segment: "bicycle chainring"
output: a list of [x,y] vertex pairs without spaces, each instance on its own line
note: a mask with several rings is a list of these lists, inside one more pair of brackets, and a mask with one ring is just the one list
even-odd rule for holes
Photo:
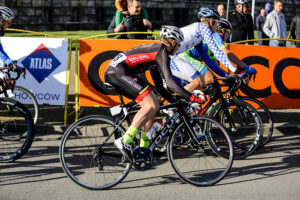
[[154,163],[154,158],[152,153],[148,148],[144,148],[142,147],[136,146],[133,151],[134,159],[134,167],[137,169],[142,170],[146,170],[152,168],[152,167]]

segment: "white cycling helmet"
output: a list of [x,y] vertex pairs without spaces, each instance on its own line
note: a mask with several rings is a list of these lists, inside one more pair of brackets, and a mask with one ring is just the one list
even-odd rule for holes
[[163,25],[161,28],[160,34],[161,38],[168,38],[176,40],[176,41],[179,45],[183,42],[184,38],[182,31],[178,28],[179,27],[173,26]]
[[250,1],[246,0],[235,0],[235,2],[234,0],[235,4],[243,4],[241,5],[248,3]]
[[0,18],[8,20],[9,19],[13,19],[14,17],[13,11],[9,8],[8,7],[0,6]]

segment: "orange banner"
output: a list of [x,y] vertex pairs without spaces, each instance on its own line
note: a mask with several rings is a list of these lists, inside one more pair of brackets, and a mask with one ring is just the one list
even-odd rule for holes
[[[106,40],[84,39],[80,39],[80,56],[79,60],[80,64],[80,106],[114,106],[120,103],[118,95],[108,90],[103,84],[105,81],[104,74],[107,67],[112,58],[113,58],[120,52],[125,51],[139,45],[150,43],[158,42],[160,41],[140,40]],[[128,102],[130,100],[125,98],[125,102]],[[152,80],[150,78],[149,82],[153,84]],[[149,75],[146,77],[150,77]]]
[[[247,88],[243,89],[242,94],[260,99],[270,108],[300,108],[300,49],[294,48],[275,47],[231,44],[230,43],[229,48],[233,52],[242,60],[249,65],[256,68],[258,72],[255,81],[252,80]],[[104,77],[104,73],[111,59],[120,52],[124,51],[136,46],[148,43],[158,42],[159,41],[139,40],[108,40],[80,39],[80,106],[113,106],[119,104],[119,98],[117,94],[112,92],[103,85],[105,81]],[[153,83],[148,73],[146,73],[146,77],[151,84]]]
[[249,87],[243,90],[244,95],[251,96],[259,99],[269,108],[300,108],[300,49],[298,48],[277,47],[263,46],[230,44],[229,46],[230,50],[234,53],[249,66],[256,68],[258,72],[254,81],[253,80],[249,83]]

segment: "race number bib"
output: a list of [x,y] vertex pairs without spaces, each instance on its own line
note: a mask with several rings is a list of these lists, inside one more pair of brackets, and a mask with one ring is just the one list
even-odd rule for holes
[[127,56],[125,54],[121,53],[119,54],[111,61],[109,65],[115,68],[117,65],[127,59]]

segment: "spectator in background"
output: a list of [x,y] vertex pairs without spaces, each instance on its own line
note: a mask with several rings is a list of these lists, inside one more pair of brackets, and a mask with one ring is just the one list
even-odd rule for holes
[[218,12],[221,18],[226,18],[226,8],[224,4],[219,4],[217,8],[217,12]]
[[117,11],[118,11],[125,15],[130,13],[129,12],[127,9],[127,0],[117,0],[115,1],[115,5],[117,9]]
[[[115,4],[117,9],[115,17],[115,27],[119,27],[117,26],[123,21],[125,16],[128,15],[141,15],[144,20],[144,24],[152,25],[149,21],[149,17],[147,11],[143,8],[141,8],[141,2],[138,0],[116,0]],[[129,7],[131,8],[131,12],[130,14]],[[132,10],[135,9],[135,11]],[[122,7],[125,6],[127,7]]]
[[265,6],[266,17],[272,10],[272,5],[270,3],[266,3]]
[[[257,38],[260,39],[264,38],[268,38],[268,36],[263,32],[263,28],[266,18],[266,13],[264,8],[263,7],[260,11],[260,13],[257,17],[256,20],[257,34]],[[269,41],[267,40],[262,40],[258,41],[258,44],[261,45],[268,45],[269,43]]]
[[[146,10],[141,8],[141,2],[138,0],[128,0],[128,6],[127,8],[128,14],[124,15],[121,22],[119,19],[113,19],[108,28],[107,33],[129,32],[141,32],[152,31],[152,24],[149,20],[144,18],[143,13],[142,15],[143,9],[146,13]],[[142,39],[146,38],[147,35],[139,34],[130,34],[126,35],[120,35],[119,38],[124,39]],[[117,21],[119,22],[114,25],[113,21]],[[119,13],[121,13],[120,10]],[[117,18],[117,16],[114,17]]]
[[[293,17],[290,27],[290,33],[293,39],[300,40],[300,15]],[[300,42],[296,42],[296,44],[295,44],[297,48],[300,48]]]
[[[248,0],[236,0],[234,1],[236,6],[234,10],[230,11],[229,14],[228,19],[232,25],[232,34],[230,40],[229,38],[229,42],[233,42],[245,40],[249,40],[254,39],[254,34],[253,21],[252,17],[248,12],[250,9],[248,2]],[[253,44],[255,42],[248,42],[249,44]]]
[[[275,0],[274,3],[274,8],[272,12],[268,15],[267,15],[265,23],[263,27],[263,32],[264,30],[265,34],[271,38],[276,38],[287,39],[287,30],[285,18],[283,13],[281,12],[283,8],[283,4],[282,0]],[[280,40],[271,40],[269,44],[271,45],[269,46],[282,46],[282,47],[286,46],[286,41]]]

